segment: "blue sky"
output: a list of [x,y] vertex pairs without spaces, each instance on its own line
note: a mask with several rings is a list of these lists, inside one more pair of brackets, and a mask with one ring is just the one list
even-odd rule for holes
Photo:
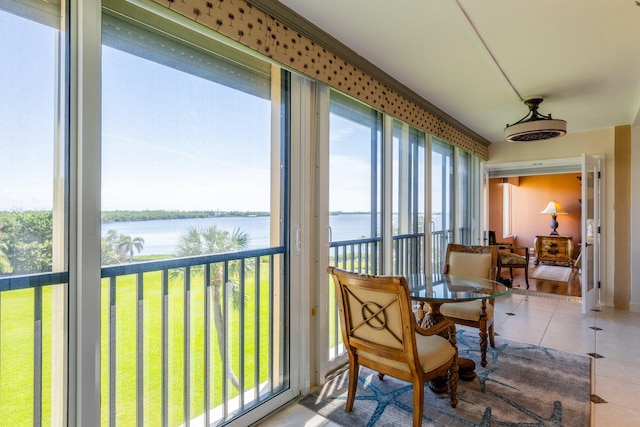
[[[139,210],[143,209],[268,211],[270,195],[270,134],[271,106],[269,101],[215,83],[108,47],[103,47],[102,126],[102,210]],[[0,54],[4,58],[0,66],[0,140],[0,167],[5,185],[0,187],[0,210],[52,209],[53,200],[53,153],[55,129],[56,30],[0,11]],[[368,151],[369,129],[350,121],[333,117],[330,137],[332,141],[330,210],[368,211],[370,207],[370,156]]]

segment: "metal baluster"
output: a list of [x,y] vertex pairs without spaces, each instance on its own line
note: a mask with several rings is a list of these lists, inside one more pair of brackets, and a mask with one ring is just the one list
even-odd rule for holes
[[162,271],[162,311],[161,315],[162,327],[162,423],[163,427],[168,427],[168,413],[169,409],[168,396],[169,392],[168,387],[168,374],[169,370],[168,351],[168,323],[169,319],[168,306],[168,279],[169,273],[167,268]]
[[42,288],[37,286],[34,290],[34,374],[34,421],[33,419],[34,426],[40,426],[42,422]]
[[116,277],[111,277],[109,281],[109,365],[109,425],[115,427],[116,423]]
[[204,394],[205,426],[210,426],[210,416],[211,392],[210,388],[211,376],[211,362],[210,345],[211,341],[210,332],[210,307],[211,289],[210,285],[211,277],[211,264],[208,263],[204,265],[204,316],[204,350],[205,354],[204,363]]
[[137,420],[137,426],[144,426],[144,327],[143,280],[143,273],[137,273],[137,288],[136,295],[137,299],[136,328],[137,333],[136,342],[136,394],[137,400],[136,404]]
[[191,268],[186,266],[184,275],[183,296],[183,337],[184,341],[183,350],[183,402],[184,424],[186,427],[190,427],[190,352],[190,300]]

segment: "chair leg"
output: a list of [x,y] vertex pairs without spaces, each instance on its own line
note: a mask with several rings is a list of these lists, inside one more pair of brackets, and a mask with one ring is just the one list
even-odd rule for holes
[[484,368],[487,364],[487,358],[486,360],[488,342],[487,337],[488,335],[486,331],[486,327],[480,327],[479,330],[480,330],[479,334],[480,338],[481,361],[481,364]]
[[353,408],[357,386],[358,381],[359,367],[358,363],[350,363],[349,370],[349,374],[348,393],[345,410],[347,412],[351,412]]
[[450,400],[450,407],[455,408],[458,402],[457,395],[457,388],[459,376],[458,372],[459,370],[458,362],[458,358],[457,353],[453,364],[448,371],[448,392]]
[[494,324],[492,322],[488,329],[489,341],[490,346],[493,348],[495,348]]
[[525,266],[524,271],[526,286],[527,289],[529,289],[528,274],[528,266]]
[[424,389],[425,383],[420,380],[413,382],[413,427],[421,427],[422,423],[424,403]]

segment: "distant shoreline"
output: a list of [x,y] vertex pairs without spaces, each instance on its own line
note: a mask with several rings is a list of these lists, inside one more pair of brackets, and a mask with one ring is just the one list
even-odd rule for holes
[[[266,217],[270,216],[270,212],[258,211],[244,211],[198,210],[184,211],[162,210],[116,210],[112,211],[102,211],[102,223],[160,220],[183,219],[213,218],[224,217]],[[332,215],[368,214],[366,212],[352,212],[337,211],[329,213]],[[12,216],[15,211],[0,211],[0,219]],[[42,210],[34,210],[30,212],[46,212]],[[26,213],[31,211],[22,211]]]
[[159,220],[182,219],[213,218],[224,217],[261,217],[270,216],[269,212],[249,211],[222,211],[218,210],[214,211],[176,211],[154,210],[133,211],[131,210],[118,210],[114,211],[102,211],[102,223]]

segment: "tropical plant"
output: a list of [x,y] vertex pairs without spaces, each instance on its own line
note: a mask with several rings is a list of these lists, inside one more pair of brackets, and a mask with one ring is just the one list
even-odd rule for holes
[[[240,262],[229,262],[226,269],[227,279],[225,283],[225,270],[223,262],[211,264],[210,275],[210,284],[213,294],[214,316],[214,325],[218,338],[218,348],[222,360],[227,360],[227,370],[231,384],[241,393],[240,383],[233,369],[230,358],[225,356],[227,350],[225,344],[226,340],[222,339],[225,333],[224,324],[223,295],[231,298],[232,308],[237,309],[244,296],[240,295],[237,279],[240,277]],[[179,239],[177,246],[176,256],[182,257],[221,253],[235,252],[246,248],[248,243],[248,235],[237,228],[231,232],[219,229],[215,225],[207,228],[189,227]],[[252,262],[244,262],[245,272],[250,272],[255,268]],[[174,274],[182,274],[175,269]],[[227,293],[223,292],[226,286]]]
[[14,212],[10,218],[0,228],[0,232],[5,237],[1,238],[5,247],[0,248],[0,252],[6,259],[4,263],[8,261],[12,274],[23,274],[52,271],[52,246],[53,224],[53,215],[51,211],[26,211],[24,212]]
[[133,238],[128,235],[121,235],[118,245],[118,252],[121,254],[129,257],[129,262],[133,261],[134,248],[139,253],[141,252],[144,246],[144,239],[140,237]]
[[105,236],[101,238],[101,265],[109,265],[118,264],[123,261],[122,256],[118,251],[118,246],[122,235],[114,229],[109,229]]
[[8,274],[12,272],[12,268],[11,263],[7,255],[8,247],[6,241],[3,241],[2,234],[0,234],[0,275],[4,274]]

